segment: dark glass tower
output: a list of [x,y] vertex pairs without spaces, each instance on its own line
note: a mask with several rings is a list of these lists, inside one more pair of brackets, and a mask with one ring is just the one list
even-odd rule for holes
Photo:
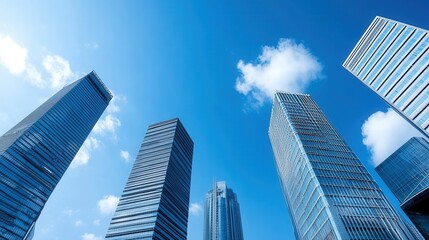
[[376,183],[362,164],[342,138],[332,126],[319,108],[308,94],[275,93],[269,129],[269,134],[275,158],[276,165],[284,195],[294,227],[296,239],[422,239],[422,237],[413,233],[390,205],[386,198]]
[[226,187],[226,182],[222,181],[223,182],[216,182],[211,190],[206,194],[205,207],[204,230],[204,240],[243,240],[243,236],[241,220],[240,207],[237,198],[237,196],[232,189]]
[[429,142],[423,138],[412,138],[403,145],[378,166],[375,169],[400,202],[401,207],[426,239],[429,239]]
[[124,190],[112,219],[106,237],[110,240],[152,239],[163,240],[176,239],[185,240],[187,236],[187,228],[193,149],[193,142],[178,118],[149,126]]
[[0,137],[0,236],[5,239],[23,239],[39,216],[47,200],[86,138],[107,106],[112,97],[109,91],[94,72],[93,72],[63,88],[10,130]]

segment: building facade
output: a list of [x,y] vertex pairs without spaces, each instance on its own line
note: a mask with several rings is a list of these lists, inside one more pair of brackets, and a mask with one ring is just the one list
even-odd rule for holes
[[33,224],[27,232],[23,239],[24,240],[32,240],[34,236],[35,232],[35,221]]
[[412,221],[423,236],[429,240],[429,142],[423,138],[412,138],[404,144],[384,161],[375,168],[378,173],[400,202],[401,207]]
[[47,200],[86,138],[107,106],[112,97],[109,91],[93,71],[82,78],[66,86],[49,99],[0,138],[0,236],[6,239],[23,239],[26,235],[31,236],[32,227],[39,216]]
[[376,17],[359,41],[344,63],[343,66],[390,105],[394,109],[423,133],[429,137],[429,40],[428,31],[419,28],[395,21],[380,17]]
[[178,118],[158,123],[149,126],[114,215],[112,219],[106,236],[108,240],[146,239],[167,240],[171,239],[186,240],[187,236],[187,228],[193,149],[193,142]]
[[213,189],[206,194],[205,204],[204,227],[204,240],[243,240],[243,235],[241,219],[240,208],[236,195],[233,190],[227,187],[226,182],[223,181],[214,183]]
[[269,129],[269,135],[273,150],[277,169],[283,192],[294,227],[296,239],[422,239],[421,235],[416,237],[391,206],[376,183],[363,165],[338,133],[332,126],[319,108],[309,95],[277,92],[274,97]]

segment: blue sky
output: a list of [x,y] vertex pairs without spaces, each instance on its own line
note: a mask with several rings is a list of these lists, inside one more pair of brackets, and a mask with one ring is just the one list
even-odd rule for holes
[[[37,222],[35,240],[58,239],[77,239],[90,240],[101,239],[105,234],[117,200],[121,193],[148,125],[178,116],[195,142],[191,192],[192,212],[189,217],[188,240],[202,239],[203,213],[198,206],[203,206],[205,193],[209,190],[214,180],[224,180],[237,193],[241,208],[245,239],[292,239],[294,235],[281,190],[267,133],[271,107],[269,89],[298,90],[311,94],[328,118],[371,172],[397,208],[397,203],[373,170],[375,164],[414,134],[411,127],[390,110],[386,104],[344,69],[341,65],[360,37],[376,15],[393,19],[428,29],[427,12],[429,5],[426,1],[324,1],[204,1],[100,1],[14,1],[0,0],[0,19],[0,132],[4,133],[65,84],[94,69],[115,95],[115,99],[100,121],[81,151],[56,188]],[[411,129],[402,133],[391,129]],[[247,83],[244,88],[237,87],[237,83]]]

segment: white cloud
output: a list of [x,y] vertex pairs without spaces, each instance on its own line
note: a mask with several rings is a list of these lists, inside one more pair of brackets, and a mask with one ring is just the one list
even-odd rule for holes
[[101,220],[97,219],[93,221],[93,225],[95,226],[99,226],[100,225],[100,221]]
[[114,213],[114,212],[119,201],[119,198],[115,196],[111,195],[107,196],[105,196],[100,200],[98,201],[98,205],[99,209],[102,214],[109,214]]
[[26,78],[34,85],[40,88],[44,88],[46,86],[46,82],[42,78],[41,74],[34,65],[28,62],[28,50],[24,47],[15,42],[12,38],[8,36],[4,36],[0,35],[0,62],[11,74],[16,75],[20,75],[24,73]]
[[[33,63],[29,62],[28,57],[28,50],[16,42],[9,36],[4,36],[0,34],[0,63],[12,74],[17,76],[24,74],[24,77],[32,84],[39,88],[44,88],[48,85],[48,81],[44,80],[42,74]],[[59,55],[48,55],[43,58],[42,64],[44,69],[49,76],[50,87],[56,90],[64,85],[76,75],[72,71],[69,62]]]
[[195,202],[196,203],[191,203],[189,208],[189,212],[193,215],[195,216],[199,216],[202,212],[202,207],[199,203]]
[[51,88],[56,89],[57,89],[65,85],[70,78],[74,75],[72,71],[71,70],[69,62],[65,59],[60,56],[56,55],[48,55],[44,57],[43,62],[43,66],[50,76]]
[[120,126],[121,126],[121,122],[120,121],[117,117],[112,114],[107,114],[104,118],[100,118],[96,124],[93,129],[94,132],[101,135],[105,135],[106,133],[110,133],[115,134],[116,129]]
[[4,37],[0,35],[0,61],[3,66],[7,68],[9,72],[15,75],[21,74],[25,71],[26,67],[26,62],[28,57],[28,53],[27,49],[16,43],[13,39],[8,36],[4,36]]
[[413,136],[422,136],[422,134],[390,107],[386,112],[379,111],[372,114],[363,124],[361,130],[362,130],[363,142],[370,151],[371,152],[371,156],[374,166],[377,166]]
[[74,225],[76,226],[74,227],[78,227],[82,226],[83,222],[81,220],[77,220],[78,221],[75,221]]
[[93,137],[88,137],[85,141],[80,149],[76,155],[74,159],[71,164],[71,167],[74,168],[82,165],[86,165],[89,162],[91,150],[92,151],[96,149],[100,146],[100,141]]
[[130,155],[128,151],[121,150],[120,153],[121,158],[122,158],[126,161],[124,162],[129,162],[130,158]]
[[246,63],[242,60],[238,62],[237,67],[241,75],[237,78],[235,88],[240,93],[250,97],[253,107],[257,108],[263,105],[266,100],[271,100],[274,94],[277,90],[292,92],[302,92],[311,81],[321,77],[322,66],[303,44],[298,44],[291,39],[281,39],[276,47],[264,46],[256,64]]
[[30,82],[32,84],[39,88],[45,88],[47,84],[45,80],[43,80],[42,75],[36,67],[31,64],[27,64],[26,72],[26,76]]
[[102,240],[102,238],[95,235],[91,233],[84,233],[86,234],[82,235],[82,240]]

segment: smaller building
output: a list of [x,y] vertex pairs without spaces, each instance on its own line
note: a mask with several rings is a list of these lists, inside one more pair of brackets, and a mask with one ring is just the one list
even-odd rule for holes
[[150,125],[147,131],[120,199],[106,235],[106,240],[181,240],[187,240],[187,229],[192,163],[194,143],[179,119],[175,118]]
[[401,207],[413,222],[422,235],[429,240],[429,143],[425,138],[411,138],[411,139],[403,145],[376,168],[376,170],[381,177],[400,202]]
[[236,194],[235,194],[232,189],[227,188],[226,181],[223,181],[214,183],[213,189],[206,194],[205,207],[204,230],[204,240],[243,240],[243,236],[241,218],[240,209]]

